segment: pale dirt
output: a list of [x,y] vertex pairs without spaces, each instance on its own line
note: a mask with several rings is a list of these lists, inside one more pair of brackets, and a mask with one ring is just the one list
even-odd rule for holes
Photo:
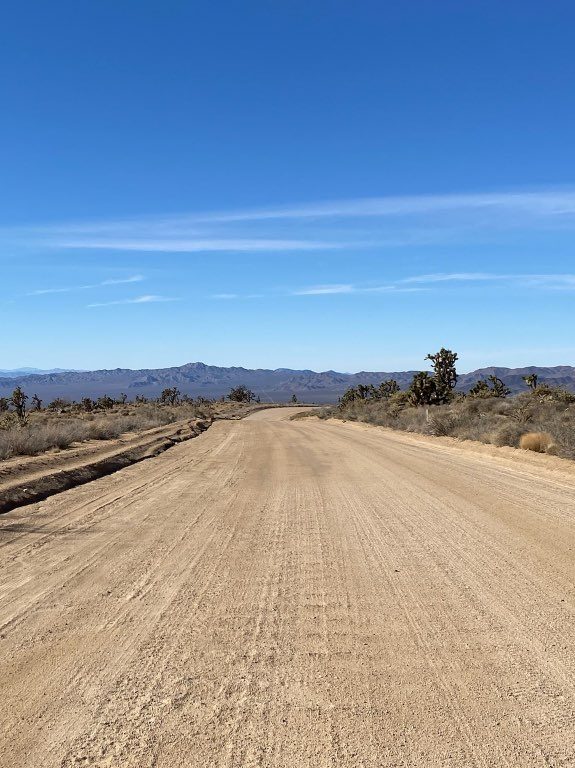
[[575,766],[575,476],[566,462],[564,472],[533,461],[522,462],[383,430],[314,419],[289,422],[287,410],[258,413],[243,422],[216,422],[205,434],[146,462],[0,517],[0,763],[4,768],[94,766],[119,768],[269,766],[280,767],[485,766]]

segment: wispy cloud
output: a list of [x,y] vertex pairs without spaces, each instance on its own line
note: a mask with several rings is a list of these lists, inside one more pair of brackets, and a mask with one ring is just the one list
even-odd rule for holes
[[144,239],[140,240],[104,239],[90,239],[64,240],[57,243],[59,247],[68,248],[152,252],[178,252],[183,253],[206,252],[247,252],[306,251],[340,249],[350,246],[346,243],[321,241],[317,240],[246,239],[212,239],[178,240],[166,238],[156,240]]
[[467,210],[482,211],[490,210],[519,211],[531,214],[560,216],[575,213],[575,190],[544,190],[527,192],[480,193],[436,195],[395,196],[314,202],[297,205],[223,212],[210,212],[193,214],[187,220],[197,222],[222,222],[257,221],[273,219],[338,218],[402,216],[443,211]]
[[432,273],[406,277],[381,285],[359,285],[348,283],[325,284],[305,287],[291,291],[290,296],[301,296],[344,295],[362,293],[383,294],[428,291],[442,284],[453,283],[471,285],[475,283],[481,283],[485,288],[486,283],[502,284],[512,287],[546,290],[575,290],[575,274],[501,274],[497,273],[455,272],[453,273]]
[[182,253],[237,252],[270,253],[386,248],[465,242],[471,232],[476,244],[480,233],[486,233],[490,240],[495,232],[506,230],[556,230],[575,227],[575,189],[396,196],[305,202],[299,204],[224,211],[194,211],[184,214],[142,216],[104,221],[65,223],[2,231],[10,244],[50,248],[155,253]]
[[265,298],[265,294],[259,293],[246,294],[234,293],[217,293],[210,296],[211,299],[222,300],[234,300],[243,299],[247,300]]
[[575,289],[575,274],[566,273],[532,274],[525,273],[521,274],[477,273],[435,273],[409,277],[399,281],[405,284],[431,284],[455,282],[460,283],[486,282],[505,283],[522,287],[556,289]]
[[507,277],[506,275],[501,275],[486,273],[473,273],[438,273],[426,274],[405,278],[400,282],[407,283],[430,283],[453,282],[465,282],[488,281],[503,279]]
[[398,293],[410,293],[422,291],[426,289],[422,287],[407,287],[397,284],[392,284],[373,286],[362,286],[350,284],[333,284],[329,285],[321,285],[302,288],[292,291],[291,295],[296,296],[340,295],[363,293],[381,294]]
[[305,296],[308,295],[336,295],[347,294],[355,292],[354,286],[350,284],[334,284],[330,285],[321,285],[308,287],[293,291],[293,295]]
[[102,287],[140,282],[145,278],[141,275],[135,275],[125,278],[109,279],[93,284],[89,284],[41,289],[35,290],[27,293],[26,296],[37,296],[51,294],[64,293],[80,291]]
[[103,307],[119,305],[128,305],[171,302],[179,301],[179,298],[156,295],[145,295],[137,297],[107,302],[100,302],[88,304],[87,307],[91,308],[98,307]]

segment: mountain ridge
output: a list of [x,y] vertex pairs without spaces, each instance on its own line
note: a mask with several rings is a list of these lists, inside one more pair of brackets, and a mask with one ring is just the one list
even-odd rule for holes
[[[180,366],[140,369],[119,368],[88,371],[71,370],[60,372],[39,373],[0,378],[0,396],[6,396],[15,386],[21,386],[28,394],[36,393],[43,399],[63,398],[77,399],[83,396],[96,397],[105,394],[116,396],[125,391],[131,400],[138,394],[155,398],[164,388],[177,386],[181,392],[192,396],[219,397],[227,394],[232,387],[243,384],[254,390],[263,400],[282,401],[290,399],[294,393],[302,401],[333,402],[349,387],[360,383],[377,385],[385,378],[395,378],[402,389],[407,387],[416,371],[365,371],[350,373],[279,368],[275,369],[213,366],[199,361]],[[466,391],[479,379],[492,375],[499,376],[514,393],[527,389],[521,377],[534,373],[539,376],[539,380],[575,391],[575,366],[526,366],[519,368],[489,366],[459,375],[458,390]]]

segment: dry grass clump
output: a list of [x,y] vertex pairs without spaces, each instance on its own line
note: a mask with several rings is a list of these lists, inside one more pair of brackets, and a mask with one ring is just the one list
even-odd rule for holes
[[45,411],[30,413],[28,423],[22,427],[17,424],[14,414],[8,412],[0,421],[0,460],[22,455],[36,455],[52,449],[65,449],[73,444],[93,440],[102,440],[115,439],[126,433],[136,433],[185,419],[204,418],[209,416],[209,407],[186,404],[168,406],[152,404],[124,405],[105,411],[82,413],[74,411],[60,413]]
[[0,430],[0,460],[20,455],[35,455],[56,448],[64,448],[74,443],[89,439],[89,427],[82,422],[76,421],[57,425],[44,424],[37,427],[30,425],[21,428],[16,426]]
[[[575,406],[573,395],[546,387],[543,392],[529,392],[507,398],[477,398],[458,396],[450,405],[415,407],[408,405],[402,393],[385,400],[356,400],[343,407],[334,407],[317,411],[319,418],[337,417],[347,420],[365,422],[405,431],[479,441],[499,446],[523,447],[532,450],[542,451],[568,458],[575,458]],[[529,437],[535,433],[539,438]]]
[[520,437],[519,446],[521,449],[544,453],[554,453],[558,450],[556,444],[552,436],[546,432],[529,432],[524,434]]

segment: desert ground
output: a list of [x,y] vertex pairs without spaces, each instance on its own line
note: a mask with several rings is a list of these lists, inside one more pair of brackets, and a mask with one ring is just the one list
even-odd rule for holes
[[0,517],[0,682],[0,763],[8,768],[43,767],[174,768],[184,766],[304,768],[363,767],[575,766],[575,469],[556,458],[531,456],[525,461],[365,425],[288,417],[297,410],[260,411],[241,421],[216,421],[206,432],[155,457]]

